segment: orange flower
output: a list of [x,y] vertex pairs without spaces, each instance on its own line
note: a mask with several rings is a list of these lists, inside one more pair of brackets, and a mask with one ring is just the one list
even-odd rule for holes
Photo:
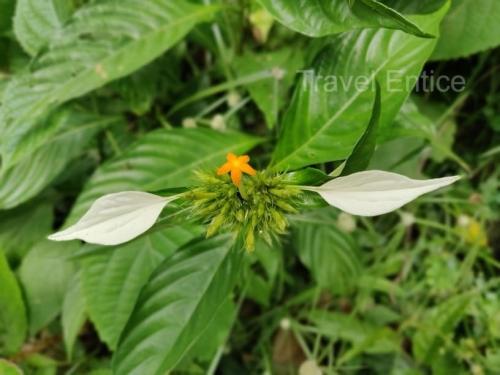
[[217,170],[217,175],[222,175],[230,172],[232,181],[238,188],[241,182],[242,172],[253,176],[257,173],[248,163],[250,160],[249,156],[245,155],[239,157],[232,153],[227,153],[227,162],[223,165]]

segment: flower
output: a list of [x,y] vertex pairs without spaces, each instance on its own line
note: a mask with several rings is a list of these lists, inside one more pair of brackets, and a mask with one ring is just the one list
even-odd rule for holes
[[457,218],[458,232],[461,236],[467,243],[474,244],[480,246],[488,246],[488,236],[480,222],[466,215],[462,214]]
[[239,157],[232,153],[228,153],[226,157],[228,161],[217,170],[217,175],[223,175],[229,173],[231,174],[231,179],[234,185],[239,187],[241,182],[242,173],[245,173],[255,177],[256,172],[248,163],[250,160],[249,156],[245,155]]
[[[328,203],[351,215],[366,216],[381,215],[395,210],[424,194],[452,184],[461,177],[456,176],[425,180],[416,180],[394,173],[375,170],[355,173],[347,176],[333,179],[320,186],[297,186],[287,182],[286,175],[274,174],[270,171],[256,172],[248,163],[251,158],[228,153],[227,162],[217,170],[217,177],[212,173],[199,173],[199,185],[182,194],[166,197],[138,191],[128,191],[109,194],[97,199],[79,221],[66,229],[50,235],[49,240],[62,241],[79,239],[93,244],[116,245],[127,242],[137,237],[152,227],[167,204],[182,197],[189,203],[192,217],[198,218],[202,223],[207,224],[207,235],[212,235],[221,231],[242,233],[247,251],[253,251],[256,236],[269,241],[273,236],[285,233],[288,224],[287,215],[298,212],[305,191],[317,193]],[[469,228],[471,237],[479,238],[478,242],[485,243],[477,227]],[[254,177],[244,187],[240,185],[243,172]],[[232,183],[221,176],[230,172]]]

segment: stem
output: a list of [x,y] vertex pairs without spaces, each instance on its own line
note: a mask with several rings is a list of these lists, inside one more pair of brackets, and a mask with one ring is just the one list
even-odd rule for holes
[[202,99],[233,88],[243,85],[249,84],[260,81],[272,78],[273,76],[271,71],[268,70],[265,70],[255,73],[222,83],[201,91],[181,101],[176,105],[166,114],[168,118],[181,109],[194,102],[198,101]]

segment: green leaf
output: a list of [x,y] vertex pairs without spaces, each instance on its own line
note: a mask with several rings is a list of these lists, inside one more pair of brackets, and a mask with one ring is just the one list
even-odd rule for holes
[[0,212],[0,249],[4,251],[9,259],[20,260],[32,247],[37,241],[43,238],[50,233],[53,219],[52,206],[50,202],[44,201],[35,202],[19,207],[13,210],[3,211]]
[[210,362],[214,357],[219,349],[225,344],[231,329],[237,316],[237,311],[235,305],[231,297],[227,298],[205,330],[202,335],[190,349],[183,359],[184,363],[194,358],[201,361]]
[[374,153],[377,141],[377,130],[380,119],[381,107],[381,101],[380,86],[378,82],[376,82],[376,90],[372,113],[370,121],[363,135],[355,146],[353,151],[347,160],[345,166],[342,171],[342,174],[347,175],[364,170],[367,168]]
[[73,347],[78,335],[81,330],[86,318],[86,307],[81,284],[81,276],[79,271],[73,278],[69,284],[64,298],[62,312],[63,339],[68,359],[72,360],[73,352]]
[[225,162],[225,157],[228,152],[239,154],[246,152],[262,141],[258,138],[235,132],[227,132],[223,133],[201,128],[199,129],[183,129],[157,130],[145,135],[125,153],[121,156],[102,165],[95,173],[79,197],[67,223],[73,222],[80,218],[95,200],[105,194],[127,190],[156,191],[171,188],[188,186],[193,183],[194,172],[198,170],[215,168]]
[[178,248],[202,233],[200,228],[187,226],[183,227],[179,226],[149,233],[133,241],[123,245],[112,247],[97,247],[98,251],[94,251],[82,261],[82,281],[85,298],[89,315],[97,330],[100,337],[112,350],[116,349],[117,342],[133,310],[140,292],[157,266],[165,259],[171,256]]
[[[387,30],[364,30],[342,34],[334,39],[318,56],[311,70],[303,72],[290,106],[284,118],[284,128],[273,156],[274,168],[278,170],[296,169],[312,164],[344,159],[351,154],[356,143],[363,133],[370,119],[374,93],[372,87],[376,79],[381,85],[382,110],[379,127],[379,133],[389,132],[393,120],[412,89],[412,85],[406,82],[408,78],[412,83],[420,73],[422,67],[434,48],[435,40],[418,38],[399,31]],[[411,17],[428,32],[437,32],[440,21],[446,12],[448,3],[433,14]]]
[[243,252],[241,248],[235,248],[231,239],[226,236],[189,244],[181,251],[167,260],[159,267],[141,293],[139,300],[121,338],[113,362],[114,374],[119,375],[128,375],[145,374],[158,375],[168,373],[174,369],[189,349],[199,338],[224,305],[234,285],[239,274]]
[[433,60],[439,60],[454,59],[471,55],[500,45],[500,25],[498,21],[500,14],[500,2],[496,0],[454,0],[449,13],[444,19],[441,28],[441,36],[432,57]]
[[23,375],[23,374],[22,370],[15,365],[15,364],[8,361],[0,358],[0,374],[5,375]]
[[76,242],[70,242],[58,243],[46,240],[38,243],[28,254],[23,260],[19,272],[19,274],[26,298],[29,312],[29,325],[30,333],[34,334],[49,323],[61,312],[67,286],[73,276],[75,269],[74,265],[67,258],[81,246]]
[[463,294],[455,296],[426,312],[425,316],[419,320],[422,324],[416,333],[413,339],[413,351],[416,359],[420,362],[431,364],[440,356],[439,349],[443,345],[446,335],[451,334],[456,326],[464,316],[466,311],[472,300],[471,294]]
[[53,181],[65,168],[70,162],[81,154],[89,142],[97,132],[114,123],[118,119],[94,115],[89,113],[67,110],[57,113],[51,117],[44,128],[39,127],[28,134],[18,146],[15,155],[18,162],[12,167],[4,171],[0,176],[2,183],[0,187],[0,209],[7,209],[15,207],[35,196]]
[[427,138],[429,134],[435,132],[435,127],[431,120],[420,111],[415,101],[416,96],[410,96],[403,105],[400,111],[396,117],[392,126],[391,132],[385,132],[384,138],[380,137],[378,138],[381,143],[404,137],[412,137]]
[[364,28],[377,28],[382,27],[392,29],[398,29],[422,37],[429,37],[428,33],[424,32],[420,26],[393,9],[375,0],[362,0],[350,3],[344,0],[314,0],[306,1],[284,0],[260,0],[263,6],[284,25],[296,31],[312,37],[319,37]]
[[2,142],[2,154],[5,159],[14,151],[24,135],[31,129],[37,127],[37,120],[51,109],[71,99],[79,97],[116,79],[128,75],[156,58],[184,37],[198,22],[209,20],[218,8],[210,6],[197,6],[183,0],[114,0],[90,4],[77,11],[68,25],[61,30],[61,36],[51,44],[49,50],[34,61],[29,72],[14,78],[5,91],[0,122]]
[[23,343],[26,335],[27,325],[26,312],[22,297],[21,291],[16,279],[7,262],[5,255],[0,250],[0,342],[0,354],[13,354],[17,352]]
[[33,56],[37,54],[43,47],[47,46],[49,42],[62,28],[63,24],[69,17],[71,12],[70,3],[66,0],[18,0],[16,6],[14,21],[14,32],[18,40],[26,52]]
[[282,108],[286,100],[288,91],[293,83],[297,71],[302,67],[304,58],[300,50],[293,50],[289,48],[285,48],[280,50],[266,53],[257,53],[247,52],[234,60],[234,66],[239,76],[243,77],[258,73],[262,71],[268,70],[273,72],[275,76],[267,80],[260,81],[245,85],[254,101],[265,116],[268,127],[272,129],[277,122],[279,112]]
[[13,0],[0,0],[0,33],[1,33],[7,30],[11,27],[12,20],[12,16],[14,13],[15,5],[15,1]]
[[341,363],[346,361],[349,357],[363,353],[377,354],[395,352],[399,350],[399,339],[393,331],[387,328],[383,328],[357,318],[356,316],[339,313],[313,310],[308,318],[314,323],[321,334],[336,340],[343,340],[353,345],[353,347],[338,359]]
[[285,180],[288,184],[295,185],[319,185],[329,180],[329,176],[319,169],[307,167],[309,168],[305,168],[285,174]]
[[362,266],[358,247],[351,237],[337,229],[336,211],[330,207],[312,211],[301,215],[297,215],[292,218],[296,248],[300,259],[311,272],[318,285],[327,288],[337,293],[345,293],[355,286],[362,270]]

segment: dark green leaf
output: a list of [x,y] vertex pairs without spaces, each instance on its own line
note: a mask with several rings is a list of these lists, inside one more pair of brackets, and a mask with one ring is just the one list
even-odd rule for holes
[[383,27],[393,29],[400,29],[412,34],[422,37],[430,36],[421,27],[391,8],[375,0],[362,0],[350,3],[344,0],[313,0],[305,1],[283,0],[260,0],[263,6],[284,25],[294,30],[312,37],[317,37],[340,33],[354,29]]
[[14,13],[15,5],[15,1],[13,0],[0,0],[0,33],[2,33],[7,30],[11,27],[12,19],[12,17]]
[[18,351],[24,341],[27,330],[27,323],[26,312],[22,297],[21,291],[18,284],[15,276],[11,270],[3,252],[0,250],[0,342],[0,354],[12,354]]
[[381,107],[381,99],[380,86],[378,82],[376,82],[376,90],[371,119],[363,135],[355,146],[353,151],[347,160],[342,172],[343,175],[347,175],[353,173],[365,170],[368,166],[375,150],[377,139],[377,130],[380,119]]
[[[398,31],[386,30],[362,30],[343,34],[333,39],[332,43],[322,51],[309,71],[304,71],[296,89],[293,99],[283,121],[283,130],[273,157],[274,168],[278,170],[296,169],[312,164],[344,159],[351,154],[356,143],[363,133],[370,119],[374,93],[373,87],[375,79],[379,81],[381,86],[382,108],[379,132],[383,134],[390,131],[390,126],[409,93],[425,62],[434,48],[435,40],[418,38]],[[428,32],[437,32],[440,21],[448,9],[448,4],[431,15],[411,17]]]
[[151,232],[133,241],[123,245],[112,247],[101,247],[83,260],[82,265],[82,280],[84,293],[90,318],[95,325],[100,337],[114,351],[121,333],[133,310],[140,292],[157,266],[165,259],[169,257],[181,246],[202,232],[198,227],[174,227],[160,231]]
[[116,79],[128,75],[156,58],[180,40],[198,23],[210,19],[218,8],[214,6],[198,6],[183,0],[114,0],[105,2],[88,4],[77,11],[67,26],[62,29],[60,38],[51,43],[49,50],[33,62],[30,73],[14,77],[5,92],[0,120],[2,155],[6,164],[23,137],[29,130],[37,127],[39,119],[51,109],[71,99],[79,97]]
[[153,275],[141,293],[139,300],[120,340],[113,362],[115,375],[140,375],[145,374],[158,375],[168,373],[176,367],[187,351],[203,334],[206,328],[224,305],[240,271],[241,259],[243,255],[241,248],[234,248],[232,240],[226,236],[192,243],[162,264]]
[[319,185],[329,180],[329,176],[322,171],[318,169],[312,168],[308,167],[310,168],[306,168],[288,173],[285,176],[285,180],[288,184],[297,185]]

